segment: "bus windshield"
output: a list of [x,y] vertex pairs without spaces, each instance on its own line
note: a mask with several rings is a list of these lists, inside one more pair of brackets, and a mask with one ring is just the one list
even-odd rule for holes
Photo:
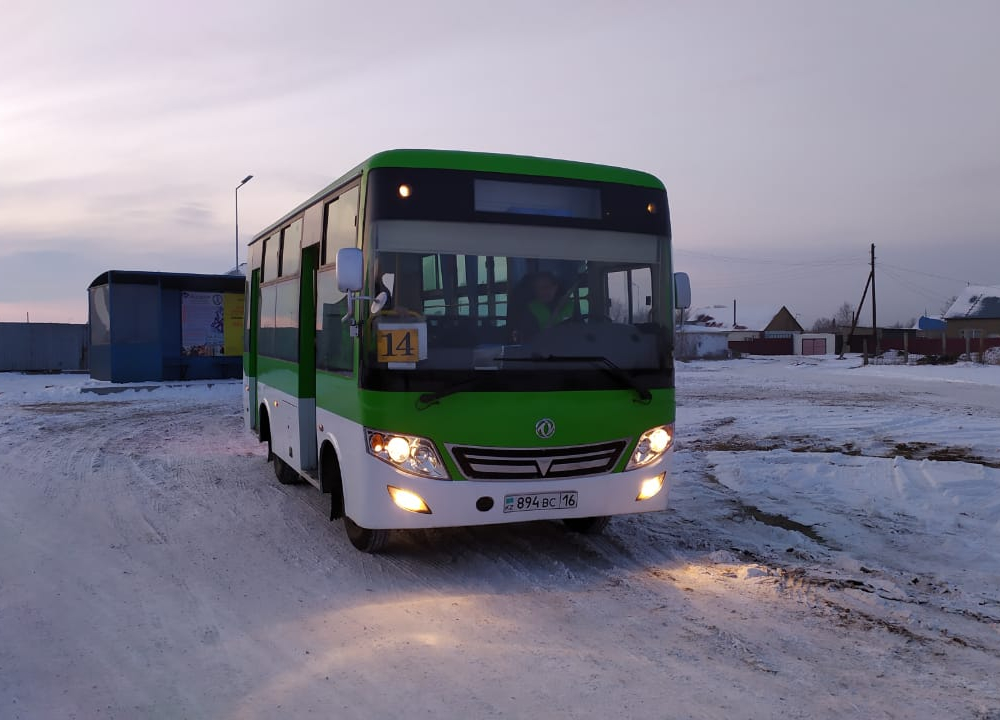
[[[662,385],[654,379],[670,370],[672,323],[661,250],[664,239],[654,235],[563,227],[399,220],[382,220],[373,227],[376,251],[371,269],[373,294],[381,295],[369,320],[374,328],[415,321],[426,334],[424,356],[415,364],[380,362],[377,343],[366,353],[365,364],[381,376],[394,370],[444,382],[461,380],[464,373],[530,374],[537,385],[540,374],[549,375],[543,386],[553,388],[552,377],[604,377],[605,386],[615,386],[615,378],[645,376],[651,387]],[[485,389],[511,388],[506,381],[485,377],[476,384]],[[441,371],[460,372],[448,379]],[[418,382],[414,389],[427,387]]]

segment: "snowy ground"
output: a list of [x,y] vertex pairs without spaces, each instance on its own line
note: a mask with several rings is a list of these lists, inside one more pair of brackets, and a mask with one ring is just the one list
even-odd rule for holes
[[79,391],[100,384],[81,376],[0,376],[0,718],[550,717],[723,718],[1000,718],[1000,367],[871,367],[827,357],[682,364],[678,369],[679,443],[670,511],[615,519],[603,538],[578,537],[554,523],[420,532],[396,537],[387,556],[366,556],[351,549],[339,524],[329,524],[327,499],[309,486],[279,486],[262,451],[241,427],[239,383],[201,384],[101,395]]

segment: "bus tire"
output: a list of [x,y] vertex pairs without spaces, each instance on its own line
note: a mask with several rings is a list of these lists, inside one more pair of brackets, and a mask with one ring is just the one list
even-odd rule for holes
[[343,519],[346,532],[351,544],[359,551],[372,554],[378,553],[384,548],[389,536],[389,531],[384,529],[367,529],[358,525],[345,514]]
[[276,455],[273,455],[273,464],[276,477],[281,485],[291,485],[301,483],[302,479],[295,470]]
[[272,458],[272,451],[269,422],[269,417],[265,406],[261,405],[258,411],[258,438],[261,443],[266,442],[268,451],[267,456],[267,461],[270,462]]
[[320,454],[320,470],[321,492],[331,494],[331,510],[330,521],[344,517],[343,481],[340,467],[336,452],[330,442],[324,442]]
[[605,530],[608,525],[610,520],[610,516],[598,516],[594,517],[572,518],[564,518],[563,522],[569,530],[579,533],[595,535],[600,534]]

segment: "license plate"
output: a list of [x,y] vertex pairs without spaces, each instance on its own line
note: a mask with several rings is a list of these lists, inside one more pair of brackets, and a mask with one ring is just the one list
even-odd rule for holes
[[504,496],[504,513],[558,509],[571,509],[577,507],[577,501],[578,495],[577,491],[561,491],[563,492],[535,493],[508,495]]

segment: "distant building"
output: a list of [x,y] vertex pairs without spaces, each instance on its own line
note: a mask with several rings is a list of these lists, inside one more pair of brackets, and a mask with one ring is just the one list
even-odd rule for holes
[[1000,286],[967,286],[943,316],[947,323],[946,333],[948,337],[973,338],[985,338],[1000,337]]
[[942,317],[926,316],[920,316],[912,329],[916,331],[916,336],[924,338],[939,338],[946,333],[947,323]]
[[[678,343],[680,350],[688,352],[690,357],[712,358],[731,355],[735,352],[762,355],[795,355],[826,354],[835,352],[836,337],[832,334],[807,334],[786,306],[775,307],[743,306],[737,304],[735,308],[730,305],[718,305],[695,308],[690,311]],[[720,333],[726,337],[725,352],[720,349]]]
[[729,349],[728,332],[722,329],[713,328],[694,324],[677,327],[675,356],[680,359],[725,359],[731,357],[732,353]]
[[95,379],[124,382],[242,377],[242,360],[244,297],[244,278],[237,275],[205,275],[111,270],[98,276],[89,286],[90,354],[90,375]]
[[795,332],[802,333],[804,330],[793,314],[783,305],[779,307],[742,306],[737,304],[735,308],[728,305],[718,305],[695,308],[689,312],[687,323],[725,330],[732,334],[730,339],[735,340],[769,337],[786,337]]

